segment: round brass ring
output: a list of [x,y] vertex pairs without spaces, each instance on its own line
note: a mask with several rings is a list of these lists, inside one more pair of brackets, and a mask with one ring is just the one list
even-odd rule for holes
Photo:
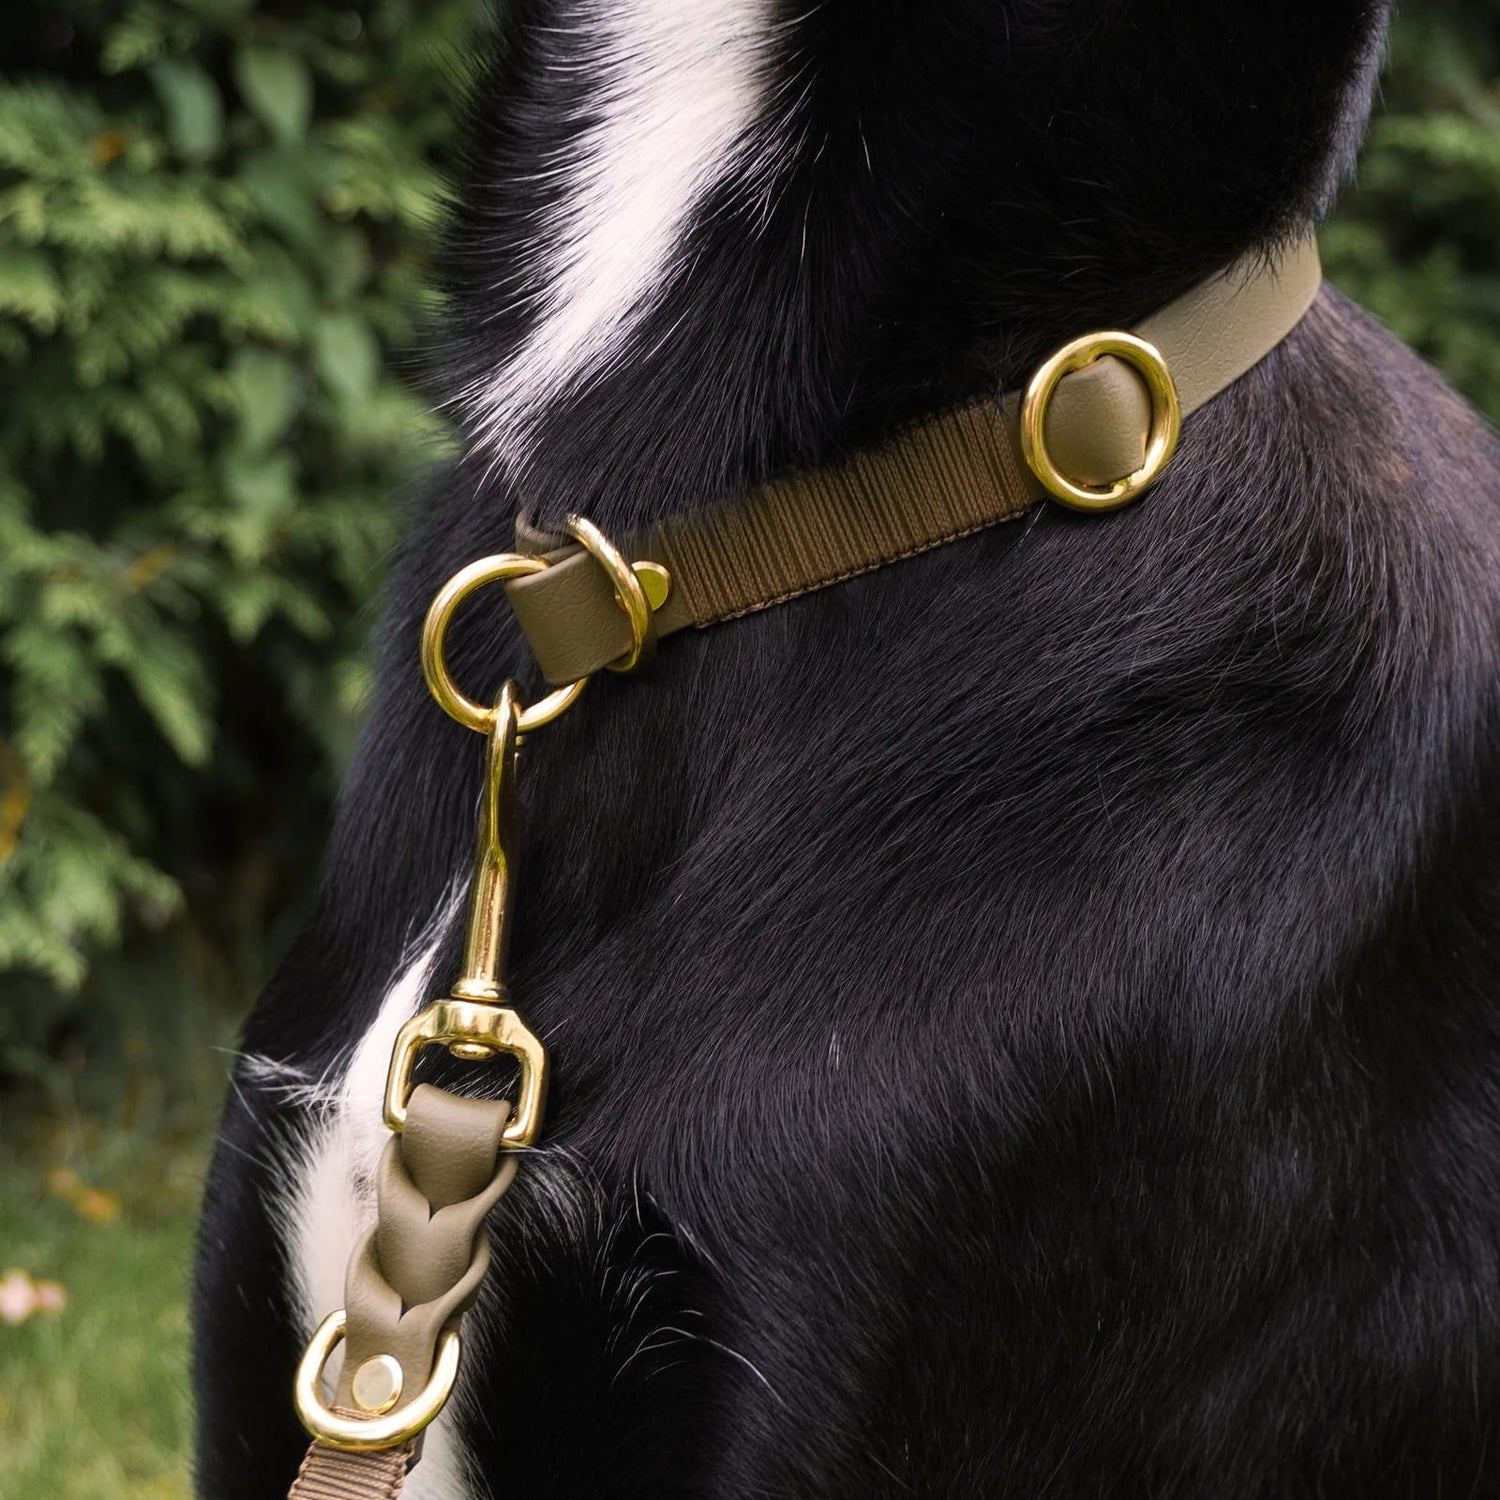
[[566,529],[599,563],[611,580],[616,602],[628,617],[633,645],[625,654],[608,664],[608,670],[620,673],[631,673],[649,661],[654,651],[655,637],[651,606],[640,579],[629,562],[594,523],[581,516],[569,514],[566,518]]
[[459,1368],[460,1344],[458,1333],[450,1329],[439,1335],[433,1367],[425,1385],[415,1398],[388,1415],[357,1419],[340,1415],[328,1406],[321,1393],[322,1373],[329,1357],[345,1336],[347,1321],[345,1309],[332,1312],[315,1331],[299,1363],[294,1384],[295,1405],[301,1422],[313,1437],[332,1447],[355,1452],[369,1452],[398,1447],[414,1438],[437,1416],[451,1395]]
[[[476,560],[452,576],[441,588],[428,610],[421,635],[421,666],[427,686],[442,709],[463,726],[488,735],[495,723],[496,708],[476,702],[461,692],[451,678],[444,659],[444,645],[448,626],[457,607],[476,590],[490,583],[542,571],[549,565],[541,558],[517,554],[500,554]],[[588,681],[582,678],[551,693],[519,714],[519,730],[523,735],[552,722],[576,701]]]
[[[1153,344],[1130,333],[1116,331],[1087,335],[1066,344],[1041,365],[1027,387],[1021,410],[1020,433],[1024,460],[1049,493],[1064,504],[1086,512],[1110,511],[1135,499],[1154,483],[1172,457],[1180,434],[1181,405],[1173,377],[1162,354]],[[1053,462],[1045,441],[1045,419],[1051,399],[1063,377],[1084,368],[1106,354],[1121,358],[1141,375],[1150,395],[1152,415],[1144,462],[1138,470],[1105,486],[1082,485],[1066,477]]]

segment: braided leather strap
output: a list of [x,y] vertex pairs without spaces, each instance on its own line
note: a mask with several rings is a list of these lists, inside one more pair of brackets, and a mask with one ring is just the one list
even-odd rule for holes
[[[506,1102],[468,1099],[422,1084],[411,1094],[404,1131],[389,1140],[377,1171],[377,1223],[357,1243],[346,1269],[344,1363],[335,1388],[334,1411],[358,1418],[362,1411],[355,1397],[355,1376],[367,1362],[386,1355],[400,1366],[400,1394],[390,1410],[396,1413],[419,1396],[432,1373],[438,1338],[455,1324],[477,1295],[491,1257],[483,1221],[515,1176],[516,1156],[502,1149],[502,1135],[510,1108]],[[291,1500],[389,1500],[398,1494],[416,1445],[366,1454],[313,1443],[290,1493]]]

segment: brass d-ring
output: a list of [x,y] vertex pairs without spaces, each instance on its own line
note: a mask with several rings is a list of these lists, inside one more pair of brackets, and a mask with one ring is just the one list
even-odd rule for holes
[[[442,651],[451,617],[461,602],[486,584],[542,571],[548,565],[543,559],[519,554],[500,554],[475,561],[459,571],[442,586],[427,612],[421,635],[421,666],[427,686],[442,709],[465,727],[488,734],[494,725],[496,709],[481,704],[461,693],[449,675]],[[525,734],[552,722],[577,700],[588,680],[582,678],[551,693],[519,714],[518,731]]]
[[433,1367],[425,1385],[415,1398],[388,1415],[364,1418],[344,1416],[327,1405],[321,1391],[323,1371],[329,1357],[345,1336],[348,1318],[342,1308],[329,1315],[314,1333],[298,1365],[294,1385],[295,1404],[300,1420],[313,1437],[331,1447],[354,1452],[370,1452],[399,1447],[417,1436],[442,1410],[453,1390],[459,1366],[460,1343],[458,1334],[450,1328],[439,1335]]
[[655,633],[651,604],[640,579],[632,566],[594,523],[581,516],[571,514],[566,517],[566,529],[595,559],[610,578],[616,602],[627,616],[632,636],[632,647],[622,656],[607,664],[609,670],[619,673],[629,673],[648,663],[654,653]]
[[[1028,385],[1021,409],[1020,432],[1023,456],[1037,478],[1054,497],[1072,508],[1092,512],[1107,511],[1131,502],[1153,484],[1172,457],[1181,429],[1181,405],[1173,377],[1160,351],[1148,341],[1123,331],[1091,334],[1066,344],[1041,365]],[[1068,478],[1055,465],[1046,446],[1045,419],[1051,399],[1061,379],[1107,354],[1121,358],[1141,375],[1150,393],[1152,414],[1144,461],[1139,469],[1105,486],[1082,485]]]

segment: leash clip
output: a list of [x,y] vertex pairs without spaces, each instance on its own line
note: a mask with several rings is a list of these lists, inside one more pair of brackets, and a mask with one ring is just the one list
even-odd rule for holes
[[488,755],[462,974],[447,998],[432,1002],[401,1028],[394,1047],[385,1089],[384,1120],[398,1134],[404,1127],[415,1059],[426,1046],[440,1044],[461,1060],[489,1061],[505,1053],[520,1064],[519,1096],[503,1134],[503,1143],[512,1149],[532,1145],[540,1132],[546,1087],[546,1054],[542,1043],[510,1005],[503,977],[509,947],[520,840],[520,810],[517,792],[520,733],[524,720],[514,682],[506,682],[490,714]]
[[[441,707],[462,725],[485,733],[489,740],[485,792],[472,886],[463,973],[448,998],[431,1003],[401,1028],[394,1047],[384,1094],[384,1121],[394,1133],[403,1130],[416,1059],[425,1046],[442,1044],[460,1060],[487,1061],[507,1053],[520,1065],[519,1095],[502,1138],[511,1149],[532,1145],[539,1135],[546,1092],[546,1053],[540,1040],[509,1005],[503,977],[509,942],[519,841],[518,758],[522,735],[553,721],[578,699],[588,678],[565,685],[530,708],[520,706],[515,683],[507,681],[493,707],[486,709],[459,691],[445,665],[444,650],[447,629],[457,606],[483,585],[544,570],[549,564],[541,558],[512,553],[482,559],[457,572],[440,590],[425,617],[420,658],[426,684]],[[608,667],[625,674],[648,663],[656,645],[653,616],[671,582],[657,563],[630,564],[591,521],[570,514],[566,529],[602,566],[631,627],[632,647]]]

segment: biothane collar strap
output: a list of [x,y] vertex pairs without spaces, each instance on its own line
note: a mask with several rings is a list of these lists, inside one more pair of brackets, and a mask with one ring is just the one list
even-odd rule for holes
[[[691,626],[703,627],[791,599],[1016,517],[1048,494],[1078,509],[1107,511],[1148,489],[1170,459],[1180,422],[1258,364],[1298,324],[1317,294],[1322,271],[1311,239],[1274,262],[1249,256],[1149,317],[1130,334],[1092,334],[1067,345],[1039,368],[1026,392],[982,400],[906,428],[884,444],[817,469],[772,480],[740,500],[664,521],[621,547],[625,557],[659,564],[646,592],[659,594],[662,567],[669,581],[665,598],[652,597],[655,637]],[[519,523],[517,550],[545,556],[548,567],[505,582],[508,598],[549,684],[571,684],[631,654],[634,631],[596,550],[536,532]]]

